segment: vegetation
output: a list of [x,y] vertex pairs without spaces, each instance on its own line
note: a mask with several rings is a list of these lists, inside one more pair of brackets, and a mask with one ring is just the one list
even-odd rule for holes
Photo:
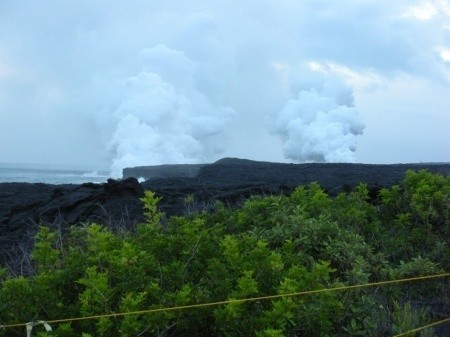
[[[47,227],[40,227],[32,257],[34,272],[32,276],[14,276],[3,269],[0,274],[0,322],[4,324],[23,323],[33,320],[49,320],[169,307],[295,292],[439,273],[450,270],[449,228],[450,220],[450,178],[425,171],[408,171],[402,184],[379,191],[378,200],[371,200],[367,187],[363,184],[332,199],[316,183],[299,187],[289,196],[255,196],[245,201],[241,208],[233,210],[218,202],[213,213],[189,213],[184,217],[165,218],[157,209],[158,197],[148,191],[142,200],[147,221],[130,231],[113,231],[97,224],[72,226],[64,235]],[[448,278],[403,284],[306,295],[198,308],[68,322],[52,325],[54,332],[48,332],[38,325],[32,333],[43,336],[252,336],[265,337],[298,336],[391,336],[445,317],[440,317],[434,306],[439,305],[448,307],[450,303]],[[0,331],[0,336],[23,336],[23,326]],[[432,330],[423,330],[419,336],[435,336]]]

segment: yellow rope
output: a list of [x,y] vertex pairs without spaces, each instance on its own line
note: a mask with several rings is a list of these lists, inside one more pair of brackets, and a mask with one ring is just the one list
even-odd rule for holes
[[392,337],[397,337],[406,336],[410,334],[418,332],[427,328],[428,328],[442,324],[449,322],[450,322],[450,316],[449,318],[439,321],[429,324],[425,326],[420,327],[409,331],[398,334]]
[[[197,308],[216,306],[227,304],[233,304],[257,301],[274,299],[312,294],[361,288],[393,284],[421,280],[449,277],[450,273],[445,273],[441,274],[415,277],[402,279],[376,282],[372,283],[338,287],[321,289],[299,292],[264,296],[239,299],[233,299],[215,302],[203,303],[180,306],[169,307],[127,312],[105,314],[62,319],[50,320],[46,321],[46,323],[58,323],[88,320],[111,317],[115,317],[131,315],[136,315],[153,313],[167,311],[172,311]],[[28,323],[18,323],[16,324],[12,324],[0,325],[0,328],[9,328],[25,326]]]

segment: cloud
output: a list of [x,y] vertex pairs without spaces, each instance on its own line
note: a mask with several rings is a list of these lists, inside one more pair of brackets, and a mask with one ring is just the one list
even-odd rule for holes
[[438,11],[435,5],[431,2],[426,2],[417,6],[412,6],[408,9],[404,15],[407,17],[411,17],[415,18],[419,20],[430,20],[438,14]]
[[449,49],[442,47],[438,47],[439,56],[441,57],[442,61],[446,62],[446,63],[450,62],[450,49]]

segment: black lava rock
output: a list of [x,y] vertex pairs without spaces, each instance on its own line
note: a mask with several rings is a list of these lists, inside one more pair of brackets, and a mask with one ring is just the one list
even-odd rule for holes
[[[372,197],[376,198],[378,190],[400,182],[408,169],[418,170],[423,169],[443,174],[450,174],[450,164],[408,164],[386,165],[313,163],[309,164],[290,164],[263,162],[230,158],[225,158],[212,164],[190,165],[164,165],[124,169],[124,180],[109,180],[104,184],[58,185],[19,183],[0,183],[0,260],[11,262],[32,246],[34,236],[40,224],[56,226],[63,231],[71,225],[95,222],[114,228],[127,229],[144,220],[141,199],[145,190],[152,190],[162,199],[159,205],[161,211],[168,216],[212,209],[215,201],[219,200],[230,206],[239,205],[251,195],[290,194],[295,187],[316,181],[332,196],[342,191],[348,191],[361,182],[367,183]],[[136,178],[144,177],[146,181],[139,184]],[[186,197],[191,200],[190,204],[186,203]]]
[[138,199],[144,195],[144,189],[134,177],[119,181],[111,180],[104,184],[58,185],[19,183],[0,183],[0,259],[11,264],[16,264],[17,255],[28,252],[33,243],[33,239],[39,225],[48,225],[60,228],[63,231],[73,224],[96,222],[115,228],[131,228],[135,223],[143,220],[142,202]]

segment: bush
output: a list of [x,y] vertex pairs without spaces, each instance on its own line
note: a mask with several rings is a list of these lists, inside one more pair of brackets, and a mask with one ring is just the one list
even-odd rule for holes
[[[47,227],[40,227],[31,258],[35,273],[28,277],[8,275],[5,269],[0,274],[0,322],[23,323],[33,319],[48,320],[182,306],[197,303],[204,303],[299,292],[345,285],[361,284],[380,280],[438,273],[449,268],[448,236],[449,232],[449,178],[422,172],[408,172],[402,184],[380,191],[380,205],[371,204],[367,187],[363,184],[332,199],[315,183],[296,189],[291,196],[252,197],[238,210],[231,210],[217,202],[214,212],[164,219],[157,210],[158,196],[148,191],[142,199],[147,221],[128,232],[118,233],[98,224],[72,227],[64,238]],[[449,305],[448,284],[440,280],[417,284],[323,293],[304,296],[293,296],[200,308],[101,318],[55,324],[52,336],[136,336],[141,335],[206,336],[387,336],[410,329],[415,325],[424,323],[434,314],[419,303],[435,302]],[[1,331],[0,335],[23,335],[21,328]],[[51,334],[36,330],[39,337]]]

